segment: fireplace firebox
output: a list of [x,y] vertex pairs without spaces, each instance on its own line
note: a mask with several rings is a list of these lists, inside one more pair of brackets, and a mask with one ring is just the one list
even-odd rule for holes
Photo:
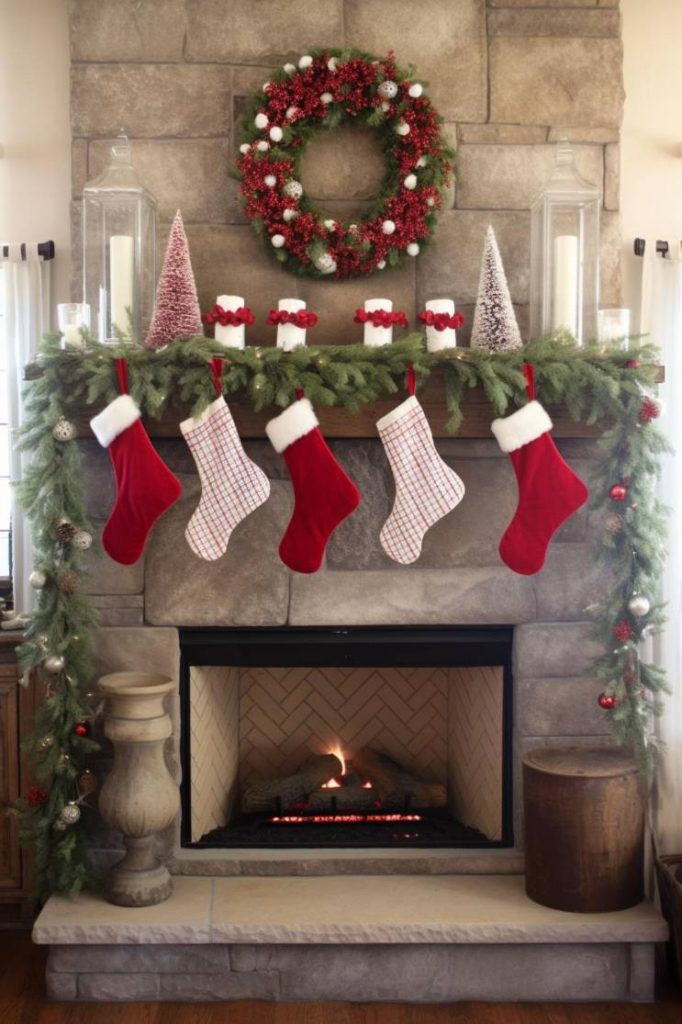
[[512,847],[512,627],[440,627],[412,628],[182,629],[180,678],[182,789],[181,845],[194,848]]

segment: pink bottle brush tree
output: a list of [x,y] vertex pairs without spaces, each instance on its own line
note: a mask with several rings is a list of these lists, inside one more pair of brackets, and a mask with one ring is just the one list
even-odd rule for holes
[[157,286],[154,314],[145,342],[146,347],[153,350],[160,349],[176,339],[184,339],[203,334],[203,328],[195,281],[192,269],[188,243],[180,211],[178,210],[172,224],[162,269]]

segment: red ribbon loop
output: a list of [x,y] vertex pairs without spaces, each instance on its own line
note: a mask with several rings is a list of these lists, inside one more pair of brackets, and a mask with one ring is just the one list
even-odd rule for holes
[[461,327],[464,322],[463,316],[460,312],[456,312],[452,315],[445,313],[437,313],[431,310],[424,310],[418,314],[418,320],[427,326],[433,327],[436,331],[442,331],[448,328],[456,329]]
[[406,383],[409,396],[414,396],[416,389],[416,376],[413,363],[408,363],[406,373]]
[[354,322],[362,324],[369,322],[376,327],[388,328],[394,325],[407,328],[408,324],[407,318],[405,313],[401,311],[395,312],[390,312],[386,310],[377,310],[369,312],[359,308],[355,311]]
[[222,357],[216,356],[211,359],[211,363],[210,363],[213,382],[217,397],[222,396],[222,374],[225,360]]
[[238,326],[242,324],[251,325],[256,321],[253,313],[249,307],[240,307],[236,310],[226,310],[217,304],[210,311],[202,315],[202,321],[206,324],[211,325],[218,323],[222,326]]
[[124,357],[117,357],[115,360],[116,370],[119,382],[121,394],[127,394],[127,359]]
[[305,329],[315,326],[318,322],[318,318],[317,314],[303,310],[293,312],[271,309],[265,322],[270,325],[291,324],[299,328]]
[[535,398],[535,378],[533,365],[528,363],[524,363],[522,368],[527,384],[527,389],[528,397],[532,402]]

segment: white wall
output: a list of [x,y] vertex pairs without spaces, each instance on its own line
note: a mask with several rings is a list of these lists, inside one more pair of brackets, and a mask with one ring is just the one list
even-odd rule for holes
[[624,47],[624,74],[626,98],[621,151],[621,201],[623,236],[624,305],[635,307],[637,299],[636,278],[636,258],[631,255],[634,237],[645,237],[649,252],[658,238],[677,243],[682,239],[682,14],[682,0],[621,0]]
[[54,240],[57,254],[53,267],[53,316],[55,303],[69,300],[70,229],[69,223],[70,183],[69,68],[68,0],[0,0],[0,240],[17,242]]

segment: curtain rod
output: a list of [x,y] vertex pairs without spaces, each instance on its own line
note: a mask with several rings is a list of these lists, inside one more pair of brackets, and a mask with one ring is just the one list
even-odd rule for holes
[[[642,238],[636,238],[634,241],[634,253],[638,256],[644,256],[646,247],[646,240]],[[670,251],[670,247],[668,242],[664,240],[656,240],[656,253],[666,257]]]
[[[46,260],[54,259],[55,255],[55,246],[54,241],[50,240],[38,244],[38,252],[39,256]],[[9,245],[3,245],[1,254],[5,258],[9,256]],[[21,252],[22,260],[26,260],[26,243],[21,243]]]

